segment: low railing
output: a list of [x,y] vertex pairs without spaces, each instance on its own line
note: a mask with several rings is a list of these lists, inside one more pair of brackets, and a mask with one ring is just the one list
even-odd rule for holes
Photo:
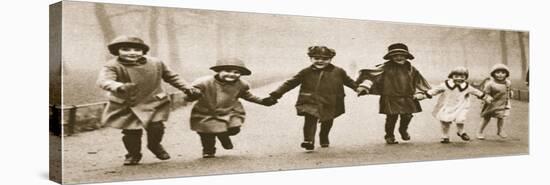
[[[90,103],[86,104],[72,105],[65,105],[61,106],[57,105],[49,105],[50,113],[50,131],[56,135],[60,135],[69,136],[79,132],[95,130],[103,127],[100,120],[104,109],[108,102],[104,101],[102,102]],[[171,104],[172,108],[176,108],[181,107],[187,104],[183,99],[183,95],[180,91],[175,93],[170,93],[169,95],[172,100]],[[57,115],[60,117],[53,117]]]

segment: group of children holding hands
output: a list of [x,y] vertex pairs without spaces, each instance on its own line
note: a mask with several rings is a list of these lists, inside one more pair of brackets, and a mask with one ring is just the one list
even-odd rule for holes
[[386,115],[384,137],[387,144],[398,144],[394,132],[397,121],[399,119],[399,133],[402,140],[411,140],[408,128],[414,113],[422,111],[419,101],[433,96],[440,95],[432,115],[441,122],[442,143],[449,143],[449,133],[451,122],[456,124],[459,137],[466,141],[471,139],[464,130],[467,112],[470,106],[469,97],[473,95],[484,101],[481,115],[483,119],[477,134],[477,139],[484,139],[483,131],[492,117],[497,119],[497,134],[501,137],[507,137],[504,128],[504,118],[509,115],[511,91],[509,78],[510,70],[504,65],[496,64],[490,72],[491,78],[484,82],[481,90],[471,87],[467,80],[469,75],[466,67],[457,67],[450,72],[446,81],[432,88],[417,69],[409,61],[415,59],[405,44],[399,43],[388,46],[388,53],[382,58],[388,60],[374,69],[362,69],[356,81],[348,76],[345,70],[331,63],[332,58],[336,55],[336,51],[325,46],[310,46],[307,53],[312,64],[303,69],[264,98],[253,95],[250,91],[250,85],[239,77],[252,74],[242,60],[234,58],[221,59],[211,68],[216,74],[200,78],[189,85],[160,60],[146,55],[150,47],[137,37],[119,36],[108,45],[109,52],[116,57],[106,63],[99,73],[98,85],[107,92],[108,102],[102,117],[102,122],[112,127],[122,129],[122,140],[127,152],[123,165],[137,165],[141,159],[141,138],[145,129],[147,137],[147,147],[159,160],[168,160],[170,156],[161,144],[165,128],[164,123],[168,118],[170,111],[170,98],[160,85],[163,81],[184,92],[186,101],[196,101],[191,111],[190,128],[199,135],[204,159],[215,157],[217,138],[224,149],[233,149],[231,137],[239,133],[245,120],[245,110],[239,99],[266,106],[272,106],[288,91],[300,86],[298,98],[295,105],[298,115],[304,117],[303,135],[305,140],[299,145],[307,151],[314,151],[317,126],[320,122],[319,143],[320,147],[330,147],[329,134],[335,118],[345,113],[344,98],[344,86],[354,90],[360,96],[368,94],[380,95],[379,113]]

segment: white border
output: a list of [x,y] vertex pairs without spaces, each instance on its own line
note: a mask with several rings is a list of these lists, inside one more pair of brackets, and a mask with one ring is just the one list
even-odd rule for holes
[[[416,23],[422,23],[530,31],[531,55],[531,76],[536,85],[531,85],[531,154],[527,156],[490,158],[412,163],[293,171],[169,179],[149,181],[121,182],[111,184],[245,184],[409,184],[528,184],[549,181],[545,171],[550,163],[548,121],[542,117],[548,89],[542,85],[537,86],[537,81],[541,84],[550,60],[542,57],[549,45],[548,12],[544,1],[527,0],[519,1],[473,0],[451,1],[423,0],[411,1],[401,0],[379,1],[335,0],[331,1],[279,0],[166,0],[162,1],[128,0],[95,1],[96,2],[123,3],[205,9],[315,16]],[[29,0],[27,1],[7,1],[2,7],[2,35],[2,50],[3,59],[1,96],[4,100],[2,114],[8,120],[2,120],[1,135],[2,148],[1,163],[2,173],[1,184],[54,184],[47,181],[48,165],[47,114],[46,110],[48,82],[48,5],[56,1]]]

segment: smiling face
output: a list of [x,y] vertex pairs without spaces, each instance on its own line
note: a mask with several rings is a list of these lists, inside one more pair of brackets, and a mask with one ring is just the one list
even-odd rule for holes
[[497,80],[502,81],[500,80],[505,80],[507,76],[508,75],[506,71],[502,70],[497,70],[499,71],[495,71],[494,74],[494,78]]
[[404,64],[406,60],[406,56],[401,54],[396,54],[391,56],[391,61],[392,61],[399,64]]
[[118,52],[121,59],[134,62],[138,60],[143,57],[144,53],[143,48],[131,47],[124,46],[119,48]]
[[310,61],[311,61],[313,66],[316,68],[321,69],[325,68],[329,63],[330,65],[331,59],[331,58],[320,57],[314,56],[315,57],[310,57]]
[[223,69],[218,72],[219,78],[225,81],[229,82],[233,82],[239,79],[241,75],[241,71],[234,69]]
[[456,84],[460,84],[464,83],[466,79],[466,75],[462,74],[453,74],[451,77],[454,83]]

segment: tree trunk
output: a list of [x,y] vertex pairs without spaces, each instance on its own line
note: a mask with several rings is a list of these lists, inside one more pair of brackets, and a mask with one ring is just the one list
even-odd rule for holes
[[149,22],[149,32],[150,44],[150,48],[151,48],[149,52],[150,53],[154,56],[157,56],[158,54],[158,33],[157,35],[158,26],[157,26],[159,14],[158,8],[154,7],[152,7],[151,10],[151,16]]
[[[103,4],[98,3],[94,4],[95,11],[95,15],[98,21],[100,28],[101,31],[103,35],[104,41],[104,45],[107,45],[115,36],[115,32],[110,19],[106,12],[104,4]],[[106,58],[108,58],[110,54],[106,53]]]
[[168,42],[169,62],[170,63],[172,68],[179,73],[182,73],[181,68],[182,70],[182,61],[180,61],[179,50],[179,44],[177,36],[177,29],[175,26],[175,24],[173,16],[174,14],[170,11],[168,9],[166,16],[166,33]]
[[518,36],[519,45],[521,60],[521,77],[523,78],[525,77],[526,79],[526,76],[528,65],[526,54],[525,46],[523,40],[523,36],[522,32],[517,32]]
[[506,40],[506,31],[500,31],[500,35],[501,53],[501,60],[503,64],[508,65],[508,54]]

